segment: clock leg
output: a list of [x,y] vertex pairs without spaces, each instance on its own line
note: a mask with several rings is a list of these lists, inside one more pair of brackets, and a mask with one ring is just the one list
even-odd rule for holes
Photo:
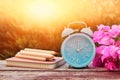
[[69,65],[68,69],[84,69],[88,68],[88,66],[80,68],[73,67]]

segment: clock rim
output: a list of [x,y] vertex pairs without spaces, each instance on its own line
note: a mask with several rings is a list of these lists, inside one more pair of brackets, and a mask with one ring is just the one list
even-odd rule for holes
[[[74,33],[76,34],[69,35],[63,42],[61,46],[61,50],[62,56],[64,59],[70,66],[78,68],[86,67],[87,66],[91,63],[95,56],[96,50],[94,42],[89,36],[83,33]],[[90,61],[88,61],[84,64],[80,65],[82,64],[78,65],[75,65],[67,60],[66,56],[63,54],[65,54],[63,50],[65,49],[63,49],[64,47],[64,46],[68,40],[77,35],[78,36],[83,36],[88,39],[91,43],[93,47],[93,51],[92,55],[89,60]]]

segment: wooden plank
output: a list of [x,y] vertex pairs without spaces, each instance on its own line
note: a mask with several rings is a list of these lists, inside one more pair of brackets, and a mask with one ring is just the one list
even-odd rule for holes
[[14,80],[12,79],[17,80],[21,80],[19,79],[24,80],[32,80],[43,79],[47,80],[45,79],[77,79],[79,78],[83,80],[89,79],[92,80],[90,79],[94,80],[93,79],[101,80],[99,79],[104,80],[104,79],[113,80],[120,80],[120,72],[75,72],[77,71],[73,72],[68,72],[60,71],[62,72],[57,71],[59,72],[51,71],[53,72],[44,71],[44,72],[39,70],[37,71],[0,71],[0,80],[4,79],[5,80]]
[[110,72],[108,71],[104,68],[95,68],[91,67],[82,69],[79,69],[69,68],[69,66],[70,65],[66,64],[56,69],[51,70],[49,69],[36,69],[26,68],[10,67],[5,66],[5,61],[0,61],[0,80],[49,80],[53,79],[54,80],[62,80],[60,79],[65,80],[107,80],[105,79],[110,80],[120,80],[120,71],[114,72]]

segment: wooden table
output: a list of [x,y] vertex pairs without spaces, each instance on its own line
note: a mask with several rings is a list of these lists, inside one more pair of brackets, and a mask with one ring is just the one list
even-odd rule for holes
[[10,67],[5,66],[5,64],[6,64],[4,60],[2,61],[1,59],[0,64],[0,80],[52,80],[50,79],[55,80],[62,80],[60,79],[65,80],[120,80],[120,71],[114,72],[110,72],[103,68],[95,68],[91,67],[83,69],[75,69],[69,68],[69,66],[70,65],[66,64],[56,69],[51,70],[49,69],[36,69],[26,68]]

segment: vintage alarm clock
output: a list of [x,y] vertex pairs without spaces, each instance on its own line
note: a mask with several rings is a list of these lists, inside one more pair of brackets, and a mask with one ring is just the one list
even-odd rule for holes
[[[89,26],[88,28],[86,24],[86,23],[78,21],[74,21],[76,22],[73,22],[69,24],[68,23],[67,29],[66,27],[62,33],[62,36],[63,38],[66,37],[61,46],[61,50],[62,56],[67,63],[72,67],[77,68],[81,68],[86,67],[90,64],[93,59],[95,55],[95,45],[92,39],[93,32],[92,31]],[[75,24],[77,23],[78,25],[78,22],[81,26],[81,24],[85,26],[86,27],[80,30],[74,30],[71,28],[70,27],[71,24]]]

